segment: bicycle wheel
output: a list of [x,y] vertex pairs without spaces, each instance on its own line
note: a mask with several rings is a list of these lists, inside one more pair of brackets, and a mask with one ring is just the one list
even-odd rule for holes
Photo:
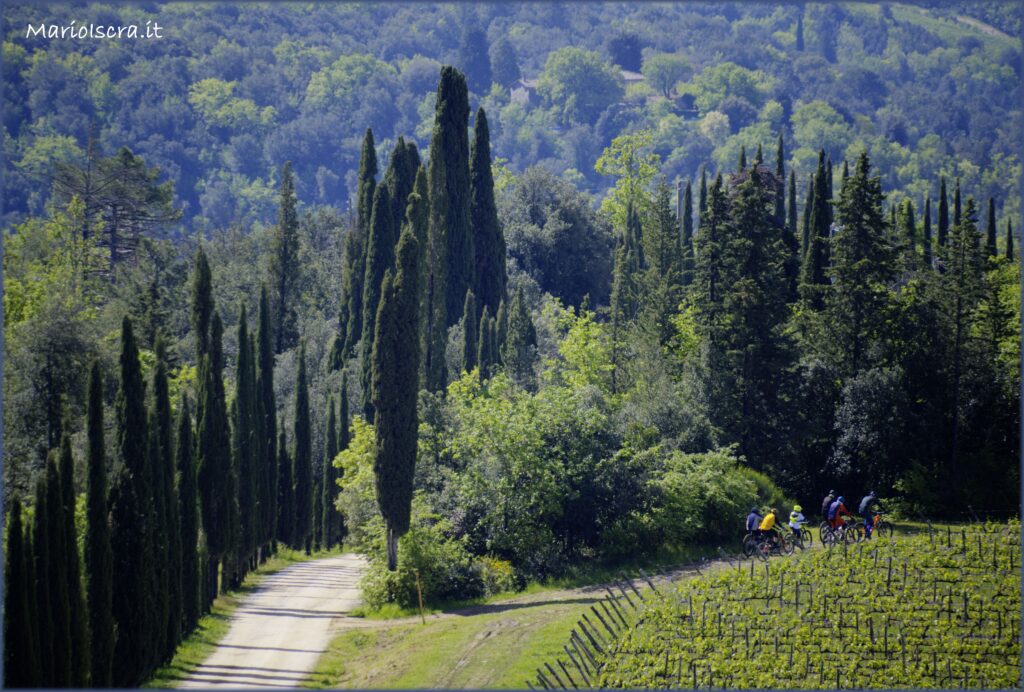
[[789,537],[779,536],[779,544],[778,549],[781,554],[790,555],[795,551],[795,537]]
[[743,553],[745,557],[751,557],[758,549],[758,541],[753,534],[748,533],[744,538],[742,546],[743,548]]
[[766,540],[760,540],[757,544],[757,548],[754,553],[755,556],[763,561],[768,562],[772,549],[771,543]]
[[843,540],[848,544],[855,544],[863,540],[865,534],[865,530],[862,524],[857,523],[853,524],[847,524],[843,531]]
[[827,536],[829,536],[832,532],[832,530],[828,523],[829,522],[822,522],[818,528],[819,534],[819,538],[823,544],[828,544]]
[[894,532],[892,525],[886,522],[881,522],[872,532],[881,538],[892,539]]

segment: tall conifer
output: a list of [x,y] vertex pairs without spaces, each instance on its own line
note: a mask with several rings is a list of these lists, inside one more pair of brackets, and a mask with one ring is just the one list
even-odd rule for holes
[[375,190],[365,266],[363,303],[365,311],[363,322],[362,348],[363,360],[363,402],[364,414],[368,420],[372,419],[372,405],[369,385],[371,368],[370,359],[377,305],[380,299],[381,285],[385,271],[394,265],[394,253],[396,234],[392,224],[392,212],[387,186],[381,185]]
[[251,350],[252,344],[249,335],[246,307],[242,303],[240,310],[237,335],[238,353],[236,368],[235,418],[233,427],[235,464],[237,473],[240,536],[237,542],[239,567],[245,571],[255,554],[259,540],[259,525],[257,513],[257,478],[261,461],[257,459],[256,386],[254,379],[254,355]]
[[502,355],[502,360],[509,374],[523,384],[530,385],[533,380],[533,364],[535,356],[537,340],[535,328],[528,308],[522,287],[520,286],[515,293],[510,306],[508,321],[508,331]]
[[991,196],[988,201],[988,209],[986,231],[986,245],[985,249],[987,256],[994,258],[998,255],[997,242],[997,233],[995,213],[995,205],[994,200]]
[[201,586],[198,548],[199,530],[199,505],[197,483],[197,471],[194,458],[194,440],[189,409],[184,393],[182,392],[178,408],[175,462],[179,478],[178,493],[181,546],[182,603],[181,622],[183,632],[190,632],[197,624],[201,608]]
[[377,316],[372,357],[373,364],[372,393],[376,414],[375,423],[376,446],[374,464],[375,486],[378,505],[385,521],[388,562],[388,568],[393,571],[397,566],[397,539],[409,530],[414,470],[417,445],[417,382],[419,343],[415,331],[419,299],[417,295],[419,250],[411,229],[406,228],[400,239],[397,251],[397,272],[386,274]]
[[479,377],[481,381],[486,380],[490,375],[495,365],[491,357],[494,350],[491,340],[491,333],[489,327],[489,322],[490,318],[489,308],[485,306],[481,315],[479,325],[475,331],[474,339],[477,349],[474,358],[479,369]]
[[299,223],[295,188],[291,165],[289,160],[283,167],[279,199],[278,220],[271,238],[270,276],[273,293],[275,352],[280,353],[292,347],[298,337],[296,308],[299,298],[296,288],[300,266],[298,257],[299,249]]
[[940,178],[940,185],[938,209],[938,230],[937,243],[940,248],[946,245],[949,231],[949,222],[948,199],[945,177]]
[[35,594],[35,619],[37,623],[38,657],[40,668],[40,686],[52,687],[57,685],[56,669],[53,665],[55,653],[55,630],[53,609],[58,606],[53,603],[50,592],[52,559],[49,528],[50,514],[48,510],[46,476],[45,470],[37,476],[34,499],[34,511],[32,547]]
[[266,552],[270,552],[277,532],[277,484],[278,476],[277,461],[277,414],[273,375],[274,356],[268,298],[265,286],[261,286],[257,343],[257,364],[256,387],[259,400],[259,428],[262,440],[259,448],[262,453],[260,465],[260,475],[258,507],[260,515],[260,541]]
[[332,549],[340,539],[336,520],[337,512],[333,506],[333,500],[337,491],[337,470],[332,463],[338,452],[338,436],[333,395],[329,395],[327,405],[327,421],[325,434],[321,507],[322,513],[319,519],[321,523],[321,532],[323,547],[328,550]]
[[171,657],[181,637],[182,582],[181,567],[181,543],[179,510],[175,480],[173,426],[167,370],[166,342],[159,336],[156,345],[157,361],[153,377],[154,402],[153,406],[157,451],[150,463],[153,467],[154,487],[158,489],[159,497],[155,498],[161,515],[161,540],[164,548],[161,568],[157,571],[160,576],[160,586],[166,592],[166,609],[163,660]]
[[76,495],[74,488],[74,464],[70,439],[65,432],[61,443],[59,476],[60,488],[60,520],[63,524],[64,543],[64,553],[62,557],[65,567],[69,609],[69,632],[71,644],[70,658],[71,670],[71,685],[80,688],[88,686],[89,676],[89,652],[87,630],[87,614],[82,588],[81,567],[77,545],[77,535],[75,525]]
[[[295,394],[293,471],[294,483],[294,520],[293,539],[295,549],[302,545],[307,555],[311,553],[312,529],[313,492],[311,434],[309,399],[306,365],[305,343],[301,341]],[[381,213],[387,213],[386,209]]]
[[682,209],[681,227],[682,269],[681,282],[682,286],[688,286],[692,283],[694,266],[694,237],[692,192],[690,180],[687,178],[683,200]]
[[7,528],[4,581],[4,686],[8,688],[23,688],[39,686],[39,663],[37,655],[35,630],[39,624],[32,616],[29,600],[35,593],[29,581],[30,575],[27,562],[31,559],[31,554],[26,551],[21,502],[15,497],[11,508]]
[[505,297],[507,279],[506,260],[506,245],[495,204],[488,122],[484,108],[479,108],[475,117],[470,166],[470,217],[472,224],[472,243],[475,255],[475,276],[473,291],[477,302],[476,309],[481,311],[484,306],[489,307],[492,315],[497,311],[499,304]]
[[[72,687],[75,683],[75,649],[72,628],[72,602],[69,587],[70,576],[69,545],[74,538],[68,535],[61,480],[58,469],[61,452],[55,449],[50,452],[45,471],[46,481],[46,501],[49,560],[49,568],[45,580],[40,576],[42,586],[47,589],[51,607],[52,623],[53,658],[49,663],[53,671],[53,685],[57,687]],[[70,455],[70,444],[66,447]]]
[[932,268],[932,254],[933,250],[932,245],[933,240],[931,222],[931,204],[930,197],[926,195],[924,210],[923,231],[923,263],[926,268]]
[[292,463],[287,450],[284,426],[283,420],[279,428],[279,437],[277,445],[278,458],[277,463],[278,470],[277,493],[277,518],[277,528],[276,535],[277,541],[293,547],[299,547],[293,539],[295,518],[294,507],[294,487]]
[[94,361],[91,367],[88,391],[87,434],[88,483],[86,504],[87,526],[84,552],[90,639],[90,684],[94,687],[110,687],[114,647],[113,594],[113,559],[108,507],[108,491],[103,412],[103,383],[98,361]]
[[1012,227],[1012,220],[1007,220],[1006,234],[1005,239],[1005,256],[1010,263],[1014,262],[1014,237]]
[[471,372],[478,363],[478,340],[477,311],[475,297],[471,289],[466,294],[462,319],[463,331],[463,372]]

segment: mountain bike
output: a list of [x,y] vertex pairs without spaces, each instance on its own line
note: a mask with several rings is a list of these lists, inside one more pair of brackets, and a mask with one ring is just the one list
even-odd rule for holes
[[[875,512],[873,516],[872,530],[871,532],[872,536],[877,536],[888,539],[893,537],[894,530],[892,524],[884,520],[883,512]],[[857,522],[857,532],[859,540],[866,537],[866,530],[862,521]]]
[[796,548],[803,550],[813,546],[813,534],[811,530],[805,526],[800,529],[799,536],[787,523],[785,530],[785,535],[788,542],[792,544]]
[[[856,543],[859,539],[856,530],[857,522],[852,521],[845,521],[835,528],[830,527],[827,522],[823,522],[819,527],[820,537],[823,545],[831,545],[841,543]],[[859,526],[863,531],[863,525]]]

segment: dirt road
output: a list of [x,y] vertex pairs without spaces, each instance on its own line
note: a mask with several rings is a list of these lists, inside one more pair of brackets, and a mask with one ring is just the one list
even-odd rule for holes
[[234,612],[230,630],[212,655],[178,686],[188,688],[225,687],[297,687],[312,671],[317,661],[339,629],[362,624],[362,620],[346,616],[359,602],[358,583],[367,563],[362,556],[346,554],[339,556],[294,565],[267,577],[256,591]]

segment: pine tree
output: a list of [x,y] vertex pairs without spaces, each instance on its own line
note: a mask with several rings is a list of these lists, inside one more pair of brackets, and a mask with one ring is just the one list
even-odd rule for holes
[[53,610],[58,606],[51,598],[50,587],[52,582],[51,567],[51,552],[47,487],[45,471],[38,475],[35,491],[32,549],[36,606],[35,620],[38,625],[37,631],[38,643],[38,659],[40,667],[40,686],[53,687],[57,685],[57,673],[55,665],[55,623]]
[[333,506],[333,501],[337,487],[337,471],[333,464],[334,459],[338,453],[338,436],[333,395],[329,395],[327,405],[328,411],[324,445],[325,449],[323,467],[322,497],[320,504],[322,512],[320,516],[323,547],[328,551],[337,545],[340,538],[335,517],[337,513]]
[[1008,219],[1007,223],[1005,249],[1005,256],[1008,261],[1012,263],[1014,260],[1014,237],[1012,227],[1012,221]]
[[938,214],[938,230],[937,243],[940,248],[946,246],[949,230],[948,198],[946,188],[946,182],[944,176],[940,180],[939,205]]
[[681,285],[688,286],[693,282],[694,260],[694,237],[692,191],[690,182],[687,178],[682,206],[681,231],[682,263]]
[[363,299],[364,311],[362,343],[363,363],[363,402],[364,414],[368,420],[372,419],[373,413],[369,390],[370,370],[370,359],[376,310],[380,298],[381,284],[385,271],[394,265],[395,230],[392,226],[391,210],[387,187],[381,184],[374,193],[373,210],[367,248]]
[[932,268],[932,239],[931,216],[931,206],[930,197],[926,195],[924,210],[923,231],[923,263],[926,268]]
[[458,321],[465,292],[475,284],[475,253],[470,218],[469,146],[467,128],[469,114],[468,93],[464,75],[453,67],[445,66],[441,71],[437,94],[435,122],[430,145],[429,189],[431,202],[430,243],[444,246],[430,252],[432,262],[443,259],[445,270],[434,284],[444,290],[443,326],[445,330]]
[[278,455],[277,465],[279,474],[277,485],[277,532],[276,537],[279,542],[295,547],[296,543],[293,540],[295,517],[294,508],[294,488],[292,463],[287,451],[284,425],[282,420],[277,447]]
[[196,358],[197,362],[209,351],[209,327],[214,307],[212,295],[212,281],[210,268],[204,251],[201,245],[196,254],[192,291],[192,325],[196,340]]
[[87,526],[84,555],[87,590],[87,608],[89,620],[90,646],[89,667],[91,675],[90,684],[94,687],[110,687],[114,646],[113,595],[112,567],[113,559],[108,509],[106,460],[103,417],[103,383],[98,361],[94,361],[91,368],[88,390],[87,435],[88,463]]
[[294,526],[292,536],[295,547],[303,546],[307,555],[311,553],[313,499],[311,433],[308,385],[306,371],[305,342],[300,342],[299,363],[297,376],[294,415],[294,438],[293,467],[294,489]]
[[259,474],[260,479],[257,505],[260,515],[260,542],[268,553],[272,551],[277,529],[277,493],[278,470],[276,417],[277,413],[273,379],[274,355],[269,308],[266,287],[261,285],[257,342],[257,367],[256,384],[259,415],[258,420],[261,442],[258,449],[262,452]]
[[378,504],[385,522],[389,571],[397,568],[397,539],[409,529],[417,441],[417,383],[419,345],[415,330],[419,299],[417,295],[419,248],[410,228],[402,232],[397,251],[397,273],[386,273],[377,315],[372,355],[373,367],[372,387],[375,416],[376,449],[374,463],[375,487]]
[[207,609],[218,593],[218,566],[232,546],[233,537],[231,531],[233,498],[230,493],[232,485],[231,451],[228,435],[228,420],[223,382],[222,325],[219,315],[215,312],[211,324],[210,351],[204,358],[199,371],[200,401],[197,431],[197,452],[198,482],[203,527],[208,553],[207,580],[204,603]]
[[193,455],[194,443],[190,414],[186,397],[182,392],[178,408],[178,414],[175,462],[179,478],[178,493],[181,545],[182,605],[181,624],[183,632],[191,632],[198,622],[201,607],[200,582],[200,567],[198,549],[199,527],[199,505],[197,485],[197,471]]
[[296,284],[301,267],[298,259],[299,247],[299,224],[294,180],[290,160],[283,166],[278,218],[271,240],[270,273],[273,294],[274,314],[275,353],[280,353],[292,347],[298,337],[296,307],[298,299]]
[[239,519],[238,562],[244,571],[255,555],[259,539],[257,480],[261,460],[257,459],[256,389],[254,359],[248,328],[246,307],[243,303],[240,308],[237,339],[238,351],[236,366],[236,390],[235,397],[236,415],[233,426],[235,463],[237,470]]
[[502,360],[509,374],[515,379],[526,386],[530,386],[533,381],[533,364],[536,353],[537,338],[535,328],[527,306],[523,290],[520,285],[513,297],[509,311],[507,336],[502,355]]
[[474,339],[476,343],[476,350],[475,359],[476,363],[479,368],[479,378],[481,382],[489,378],[496,364],[492,361],[492,354],[494,350],[491,340],[491,333],[489,327],[489,322],[492,318],[490,317],[489,308],[485,306],[482,312],[479,325],[475,331]]
[[154,469],[154,487],[159,489],[157,500],[161,514],[161,531],[164,548],[163,567],[157,570],[161,577],[161,586],[166,594],[165,644],[162,659],[170,659],[181,638],[182,581],[181,566],[181,543],[179,509],[175,480],[173,426],[167,370],[166,345],[161,336],[156,342],[157,362],[153,378],[155,435],[157,444],[157,453],[151,460]]
[[63,533],[65,542],[63,560],[65,568],[69,608],[69,630],[71,645],[70,655],[71,673],[71,685],[78,688],[87,687],[89,679],[89,651],[87,631],[87,615],[82,587],[81,568],[78,551],[75,524],[76,495],[74,488],[74,465],[70,439],[66,433],[61,443],[59,476],[60,488],[60,519],[63,524]]
[[[472,290],[466,292],[462,321],[463,329],[463,372],[471,372],[478,363],[478,338],[477,313],[475,297]],[[484,306],[485,311],[488,306]]]
[[[58,687],[74,687],[74,673],[75,649],[72,631],[71,596],[69,589],[70,567],[67,561],[70,553],[69,548],[75,549],[73,543],[74,537],[68,535],[61,480],[58,469],[61,451],[51,450],[45,470],[47,525],[48,535],[49,567],[44,580],[40,574],[41,583],[47,588],[51,607],[52,623],[53,658],[50,662],[53,672],[53,686]],[[70,444],[66,447],[70,455]]]
[[866,154],[861,154],[854,173],[843,187],[837,205],[838,229],[833,242],[833,266],[828,271],[833,283],[827,299],[826,318],[836,334],[833,344],[837,351],[839,370],[845,377],[852,377],[867,366],[865,359],[870,347],[885,335],[887,315],[886,307],[891,297],[887,287],[896,275],[895,256],[885,236],[885,222],[882,210],[883,197],[880,178],[870,176],[870,163]]
[[494,185],[492,171],[488,121],[484,109],[480,108],[476,113],[470,165],[470,217],[472,224],[472,243],[475,254],[475,278],[473,289],[480,310],[485,306],[489,307],[492,315],[496,313],[499,304],[505,297],[507,280],[506,259],[506,245],[499,220],[494,195]]
[[15,498],[11,507],[6,539],[4,583],[4,686],[8,688],[23,688],[39,686],[38,678],[40,671],[36,648],[36,629],[39,623],[33,619],[29,603],[34,591],[29,581],[28,563],[32,556],[25,548],[25,534],[22,521],[22,507],[19,499]]
[[153,660],[151,628],[153,594],[149,591],[155,583],[152,536],[152,508],[147,504],[153,492],[148,487],[147,459],[149,442],[148,421],[141,369],[131,321],[127,317],[123,320],[120,361],[121,383],[115,402],[117,446],[121,471],[115,482],[110,502],[112,519],[113,581],[117,588],[117,597],[112,601],[117,634],[114,656],[113,682],[118,688],[139,685]]
[[998,253],[997,244],[997,232],[995,214],[995,205],[994,200],[991,196],[988,201],[988,206],[986,242],[986,246],[985,250],[988,257],[996,257]]

